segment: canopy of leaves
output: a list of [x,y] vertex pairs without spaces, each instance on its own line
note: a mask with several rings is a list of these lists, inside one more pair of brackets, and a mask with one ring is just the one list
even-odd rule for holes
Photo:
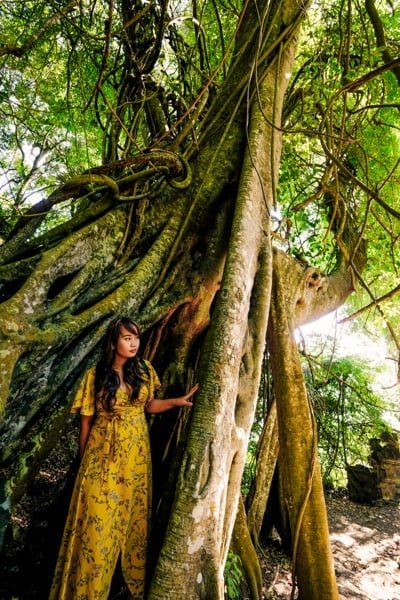
[[[2,25],[2,43],[0,47],[0,156],[2,209],[9,228],[22,206],[36,201],[50,192],[56,185],[93,166],[121,159],[142,152],[163,139],[170,143],[182,130],[185,118],[193,106],[193,101],[208,90],[213,93],[226,72],[226,62],[232,47],[232,38],[239,7],[232,3],[220,6],[212,2],[190,6],[180,3],[133,3],[122,1],[119,11],[114,2],[85,0],[64,2],[38,2],[22,0],[5,0],[0,8],[0,18]],[[196,124],[191,141],[195,141]],[[149,111],[152,115],[152,123],[148,121]]]

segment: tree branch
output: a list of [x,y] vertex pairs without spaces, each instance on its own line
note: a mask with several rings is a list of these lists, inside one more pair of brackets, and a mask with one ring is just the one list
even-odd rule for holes
[[78,0],[71,0],[71,2],[66,6],[64,10],[60,11],[48,18],[41,28],[35,33],[21,46],[0,44],[0,56],[11,55],[20,58],[30,50],[31,50],[36,43],[45,35],[47,31],[57,23],[63,17],[65,17],[66,13],[71,12],[78,3]]
[[[385,64],[393,63],[393,57],[388,48],[386,42],[384,27],[377,11],[374,0],[365,0],[365,7],[374,30],[377,48],[380,51],[382,59]],[[400,84],[400,66],[395,63],[391,69],[397,79],[399,86]]]

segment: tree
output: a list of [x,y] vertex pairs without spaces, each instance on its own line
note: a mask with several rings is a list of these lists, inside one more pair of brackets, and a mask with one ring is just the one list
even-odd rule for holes
[[[3,192],[7,200],[2,217],[4,242],[0,248],[2,288],[1,332],[4,482],[1,502],[4,527],[66,425],[69,400],[83,371],[96,360],[97,346],[110,319],[117,312],[135,317],[145,330],[147,356],[154,360],[166,388],[186,388],[196,378],[201,388],[191,415],[180,414],[162,453],[176,451],[159,512],[163,536],[149,590],[149,598],[223,598],[223,570],[235,522],[247,445],[255,410],[266,337],[274,385],[279,436],[279,467],[295,572],[301,599],[337,598],[337,593],[329,545],[325,506],[316,450],[315,429],[294,337],[295,327],[341,306],[360,280],[378,305],[375,293],[361,277],[366,263],[365,235],[372,221],[376,246],[399,266],[390,245],[397,234],[399,212],[389,193],[396,187],[397,152],[388,150],[398,123],[398,59],[391,58],[394,46],[388,39],[383,53],[381,42],[389,16],[370,2],[354,16],[352,5],[310,7],[309,2],[211,3],[174,6],[164,2],[75,1],[58,3],[6,2],[0,12],[4,25],[1,135],[4,159]],[[376,130],[383,139],[379,169],[368,168]],[[295,71],[289,84],[302,25],[308,39],[299,44]],[[329,33],[331,44],[316,52],[320,40]],[[29,207],[29,194],[42,198]]]

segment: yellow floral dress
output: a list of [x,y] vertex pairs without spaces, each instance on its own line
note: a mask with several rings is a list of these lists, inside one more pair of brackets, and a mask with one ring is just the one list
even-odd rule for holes
[[95,367],[87,371],[81,383],[70,412],[78,412],[82,415],[95,416],[75,484],[52,585],[49,600],[107,600],[116,563],[120,554],[123,575],[133,599],[143,600],[151,494],[151,461],[148,430],[144,409],[147,402],[153,398],[154,392],[160,385],[157,375],[150,363],[145,360],[148,371],[147,379],[140,387],[138,397],[133,403],[129,400],[127,393],[119,388],[112,411],[107,412],[100,406],[95,406],[94,391]]

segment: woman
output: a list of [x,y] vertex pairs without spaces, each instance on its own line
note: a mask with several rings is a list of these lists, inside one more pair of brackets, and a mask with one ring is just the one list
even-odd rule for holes
[[154,392],[160,385],[157,375],[150,363],[138,357],[140,337],[138,326],[128,318],[119,318],[110,323],[105,337],[102,355],[97,365],[87,371],[81,383],[70,411],[81,413],[80,446],[81,463],[75,484],[50,594],[50,600],[107,600],[112,578],[119,555],[125,581],[134,599],[143,600],[151,492],[150,485],[151,472],[149,439],[145,412],[158,413],[174,407],[191,406],[190,399],[197,389],[197,384],[183,397],[160,400],[154,398]]

